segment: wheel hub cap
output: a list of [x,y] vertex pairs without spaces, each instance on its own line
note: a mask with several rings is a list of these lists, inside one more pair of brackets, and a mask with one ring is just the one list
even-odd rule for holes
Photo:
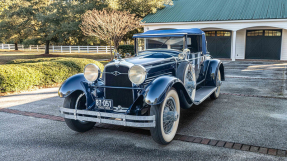
[[175,101],[172,97],[168,99],[165,105],[163,113],[163,125],[164,131],[167,135],[168,134],[172,131],[174,123],[174,122],[178,120],[179,115],[176,110],[176,105]]

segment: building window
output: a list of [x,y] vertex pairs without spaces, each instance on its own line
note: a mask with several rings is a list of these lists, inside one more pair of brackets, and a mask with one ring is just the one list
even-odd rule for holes
[[268,36],[281,36],[281,32],[280,31],[266,30],[265,29],[265,34],[263,35]]
[[205,32],[206,34],[206,36],[215,36],[215,31],[209,31]]
[[217,31],[217,36],[226,37],[230,37],[231,36],[231,32],[225,31]]
[[249,31],[247,32],[247,36],[263,36],[263,30],[260,30],[256,31]]

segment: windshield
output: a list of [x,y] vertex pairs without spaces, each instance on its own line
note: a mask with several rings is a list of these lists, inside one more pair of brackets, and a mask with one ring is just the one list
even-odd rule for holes
[[184,38],[182,37],[163,37],[159,38],[138,38],[137,41],[137,50],[138,52],[147,50],[158,49],[170,49],[183,50],[184,46]]

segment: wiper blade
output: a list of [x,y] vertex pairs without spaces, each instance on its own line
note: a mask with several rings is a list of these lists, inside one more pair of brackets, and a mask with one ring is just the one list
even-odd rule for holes
[[171,39],[171,37],[169,37],[164,43],[163,42],[159,48],[161,48],[167,41]]

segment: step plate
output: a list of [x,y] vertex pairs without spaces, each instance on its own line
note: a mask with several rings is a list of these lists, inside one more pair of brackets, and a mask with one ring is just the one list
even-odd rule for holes
[[194,103],[195,105],[199,105],[201,103],[206,99],[215,91],[216,91],[217,87],[203,87],[199,89],[196,91],[195,100],[194,98]]

